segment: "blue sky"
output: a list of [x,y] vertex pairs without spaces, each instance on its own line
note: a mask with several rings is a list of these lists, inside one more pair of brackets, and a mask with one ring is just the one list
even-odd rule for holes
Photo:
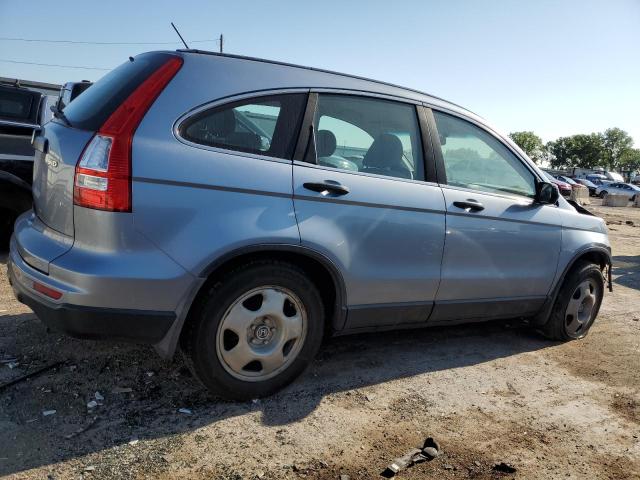
[[[260,1],[238,0],[231,2],[191,0],[173,1],[80,1],[36,2],[0,0],[0,37],[108,42],[176,42],[171,45],[81,45],[34,43],[0,40],[0,59],[66,65],[112,68],[140,51],[180,47],[169,23],[174,20],[187,40],[215,39],[222,31],[227,52],[268,58],[352,73],[419,89],[461,104],[484,117],[503,131],[533,130],[547,141],[566,135],[599,131],[616,126],[628,131],[640,148],[640,0],[548,0],[526,1],[507,0],[375,1]],[[105,71],[33,66],[0,62],[0,75],[58,83],[66,81],[99,78]],[[192,47],[217,49],[217,43],[193,43]]]

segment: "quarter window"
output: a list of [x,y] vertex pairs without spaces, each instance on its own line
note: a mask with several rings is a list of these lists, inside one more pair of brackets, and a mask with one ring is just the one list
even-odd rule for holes
[[535,177],[511,151],[491,135],[478,127],[466,121],[450,115],[433,111],[440,140],[441,148],[447,180],[447,184],[457,186],[490,192],[514,194],[533,198],[535,194]]
[[400,178],[424,180],[423,157],[415,106],[391,101],[344,95],[320,94],[315,114],[314,125],[317,158],[316,164],[344,170],[376,174]]
[[226,149],[290,159],[293,153],[307,94],[286,94],[248,99],[217,107],[205,111],[186,121],[180,128],[180,133],[183,138],[195,143]]

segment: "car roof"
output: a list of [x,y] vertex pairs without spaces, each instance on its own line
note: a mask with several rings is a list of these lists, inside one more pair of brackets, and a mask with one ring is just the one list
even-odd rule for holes
[[[209,51],[197,49],[178,49],[177,52],[184,54],[195,54],[254,62],[258,62],[278,66],[295,69],[300,69],[321,74],[327,74],[366,82],[368,89],[373,93],[387,94],[394,96],[401,96],[422,102],[435,102],[441,105],[481,119],[479,115],[466,108],[437,96],[415,89],[410,88],[391,83],[360,76],[324,69],[279,61],[255,57]],[[404,95],[398,95],[399,91],[403,91]]]

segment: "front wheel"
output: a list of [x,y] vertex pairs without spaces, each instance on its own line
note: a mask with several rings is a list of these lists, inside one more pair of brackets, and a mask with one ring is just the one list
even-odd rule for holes
[[586,336],[598,313],[602,301],[604,290],[604,277],[598,265],[584,261],[580,261],[572,268],[558,294],[550,318],[543,328],[543,332],[549,339],[565,341],[582,338]]
[[309,365],[320,347],[323,333],[324,311],[320,295],[316,287],[301,269],[292,264],[274,261],[263,261],[248,264],[233,271],[209,289],[203,301],[197,306],[189,323],[183,347],[191,370],[211,392],[229,399],[244,400],[270,395],[291,382]]
[[601,191],[600,196],[599,194],[600,198],[604,199],[608,193],[607,191]]

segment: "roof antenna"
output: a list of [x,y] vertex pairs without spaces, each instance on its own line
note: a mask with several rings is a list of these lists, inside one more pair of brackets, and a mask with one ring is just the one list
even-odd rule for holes
[[187,50],[189,50],[189,48],[187,44],[180,33],[177,28],[174,24],[175,23],[171,22],[171,25],[177,34]]

